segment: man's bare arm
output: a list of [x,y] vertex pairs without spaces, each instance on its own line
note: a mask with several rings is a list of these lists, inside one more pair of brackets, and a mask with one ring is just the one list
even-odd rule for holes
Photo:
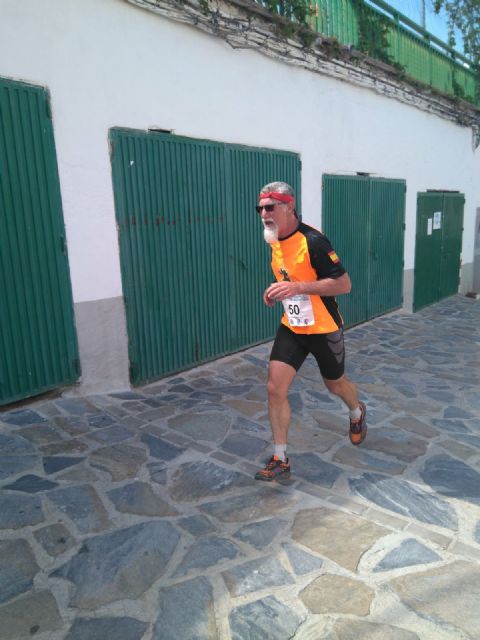
[[296,282],[284,281],[272,283],[266,290],[264,294],[264,300],[267,304],[274,301],[281,301],[287,298],[302,294],[307,295],[334,296],[349,293],[351,289],[351,281],[347,273],[337,278],[327,278],[310,282]]

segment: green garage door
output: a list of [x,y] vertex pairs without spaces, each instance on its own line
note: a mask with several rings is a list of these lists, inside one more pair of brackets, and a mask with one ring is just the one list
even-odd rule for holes
[[462,246],[464,195],[456,192],[432,192],[418,193],[417,200],[417,220],[414,279],[414,296],[413,309],[416,311],[442,299],[457,293],[460,279],[460,263]]
[[6,404],[76,380],[80,374],[73,314],[73,307],[60,191],[52,124],[48,96],[42,88],[0,78],[0,354],[0,404]]
[[403,292],[405,196],[406,184],[404,180],[373,178],[366,176],[349,176],[323,175],[322,215],[323,229],[331,241],[349,274],[352,281],[352,290],[350,294],[339,297],[339,304],[346,326],[351,326],[401,307],[403,299]]
[[111,134],[113,183],[120,244],[123,285],[126,308],[129,343],[130,377],[133,384],[142,384],[272,338],[278,324],[280,309],[270,310],[262,303],[262,292],[271,279],[269,249],[264,242],[261,223],[255,211],[259,189],[264,183],[275,180],[287,180],[299,193],[300,183],[300,162],[296,154],[224,144],[152,132],[112,129]]

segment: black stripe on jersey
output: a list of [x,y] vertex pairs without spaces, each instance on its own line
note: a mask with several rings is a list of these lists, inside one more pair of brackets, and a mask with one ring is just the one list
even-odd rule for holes
[[311,265],[315,269],[318,279],[329,278],[338,278],[347,272],[340,261],[334,264],[328,254],[334,250],[328,238],[321,232],[301,222],[297,230],[305,236],[309,253]]
[[[312,266],[316,271],[318,279],[329,278],[337,278],[342,276],[346,271],[341,262],[333,263],[328,253],[334,250],[328,238],[321,232],[303,223],[300,223],[298,230],[306,237],[310,260]],[[321,296],[321,300],[339,328],[344,324],[338,308],[335,296]]]
[[335,297],[329,296],[331,297],[326,297],[320,296],[323,303],[335,322],[339,328],[343,326],[343,321],[339,311],[338,305],[336,301]]

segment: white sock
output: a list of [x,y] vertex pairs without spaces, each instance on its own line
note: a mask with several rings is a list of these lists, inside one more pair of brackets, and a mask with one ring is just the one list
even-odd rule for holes
[[361,409],[359,405],[356,409],[352,410],[349,411],[350,416],[351,420],[356,421],[358,421],[361,417]]
[[284,462],[286,461],[286,453],[287,445],[285,444],[282,444],[278,445],[274,445],[274,455]]

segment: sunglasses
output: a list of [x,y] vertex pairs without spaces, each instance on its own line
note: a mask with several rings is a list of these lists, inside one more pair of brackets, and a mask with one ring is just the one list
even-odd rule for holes
[[282,203],[274,203],[272,204],[268,204],[263,206],[257,205],[256,208],[257,213],[261,213],[264,208],[266,212],[271,213],[278,204],[284,204]]

